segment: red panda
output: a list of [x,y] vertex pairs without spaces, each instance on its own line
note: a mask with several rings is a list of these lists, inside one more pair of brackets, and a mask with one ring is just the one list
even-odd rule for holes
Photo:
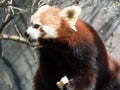
[[77,6],[73,6],[67,7],[66,8],[62,10],[54,6],[50,6],[46,5],[41,7],[32,15],[31,20],[31,24],[25,33],[26,38],[27,38],[32,45],[38,47],[38,49],[40,56],[39,61],[40,59],[40,65],[37,71],[35,76],[34,81],[35,90],[59,90],[59,89],[56,83],[57,82],[64,76],[67,76],[69,80],[63,87],[63,90],[120,90],[120,67],[115,61],[109,54],[107,51],[103,42],[95,30],[89,25],[80,19],[78,19],[79,13],[80,15],[81,10],[82,9]]

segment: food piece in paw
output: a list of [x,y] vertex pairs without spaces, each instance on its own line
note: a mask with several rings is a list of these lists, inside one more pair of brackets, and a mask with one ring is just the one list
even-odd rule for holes
[[62,79],[61,77],[61,80],[57,82],[57,86],[62,90],[63,90],[63,86],[69,82],[69,80],[65,75]]

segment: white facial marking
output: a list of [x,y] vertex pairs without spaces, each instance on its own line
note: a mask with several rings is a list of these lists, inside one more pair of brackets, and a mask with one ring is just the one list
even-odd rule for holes
[[42,33],[38,30],[34,28],[31,26],[27,29],[26,33],[27,32],[29,35],[30,40],[31,39],[35,39],[36,40],[40,37]]
[[46,34],[44,38],[56,38],[58,36],[56,31],[57,30],[52,27],[45,25],[43,25],[43,29]]
[[38,16],[40,12],[41,12],[48,8],[49,7],[51,6],[46,5],[44,6],[43,6],[39,8],[38,9],[34,14],[33,16]]
[[42,7],[38,8],[37,12],[38,10],[38,12],[48,8],[49,7],[51,6],[47,5],[43,5],[45,6],[40,6]]
[[41,11],[43,11],[49,7],[50,6],[47,5],[43,6],[39,8],[38,9],[31,17],[31,22],[35,24],[40,24],[41,25],[40,21],[39,14],[43,12]]
[[42,25],[40,22],[40,19],[36,17],[32,17],[31,20],[31,21],[33,24],[37,24]]

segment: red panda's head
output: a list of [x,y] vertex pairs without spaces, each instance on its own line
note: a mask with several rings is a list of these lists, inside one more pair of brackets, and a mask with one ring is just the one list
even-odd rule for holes
[[32,15],[30,20],[31,26],[30,25],[25,33],[25,35],[28,39],[31,44],[32,42],[32,45],[36,46],[40,46],[41,44],[40,39],[44,40],[45,39],[59,39],[61,36],[61,39],[63,34],[63,36],[67,36],[64,34],[67,32],[74,32],[72,33],[76,32],[76,29],[75,24],[78,18],[79,14],[81,10],[79,7],[75,6],[71,6],[66,8],[62,10],[59,9],[59,8],[52,6],[50,6],[46,5],[41,7]]

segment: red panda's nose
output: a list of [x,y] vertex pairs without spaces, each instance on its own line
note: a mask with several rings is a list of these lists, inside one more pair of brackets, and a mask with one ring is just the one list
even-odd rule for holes
[[26,31],[24,34],[27,39],[29,36],[29,35]]

